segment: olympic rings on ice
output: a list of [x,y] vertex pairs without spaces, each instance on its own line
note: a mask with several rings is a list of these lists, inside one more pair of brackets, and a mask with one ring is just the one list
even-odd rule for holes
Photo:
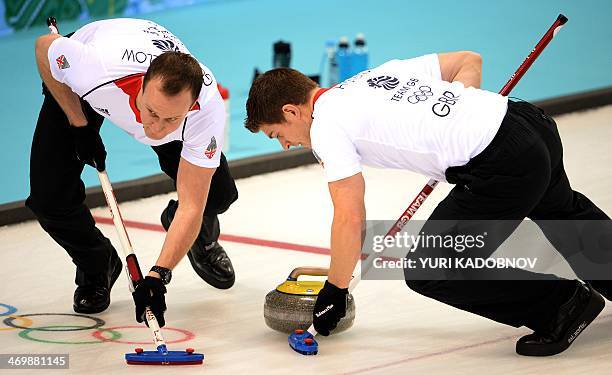
[[[36,338],[32,337],[30,334],[35,331],[60,332],[76,331],[81,326],[73,326],[55,325],[53,326],[46,326],[35,329],[30,328],[22,330],[19,334],[20,337],[31,341],[35,341],[44,343],[61,344],[70,344],[74,345],[83,344],[99,344],[103,343],[107,341],[112,341],[121,338],[121,333],[111,330],[107,330],[112,336],[112,338],[105,341],[98,340],[82,341],[60,341]],[[57,329],[62,328],[64,329]]]
[[[133,325],[102,328],[106,322],[99,318],[87,315],[67,313],[36,313],[16,315],[18,309],[11,305],[0,303],[0,306],[7,310],[0,313],[0,317],[5,317],[3,322],[7,327],[0,328],[0,331],[5,331],[19,329],[18,336],[27,340],[55,344],[70,344],[74,345],[87,344],[94,344],[110,342],[133,345],[145,345],[151,343],[148,341],[144,342],[121,340],[123,335],[118,330],[133,329],[146,329],[146,327]],[[32,336],[34,332],[71,332],[84,331],[86,330],[94,330],[91,334],[95,340],[67,341],[62,341],[54,339],[41,338]],[[89,319],[94,323],[83,326],[71,324],[54,324],[42,326],[34,326],[34,321],[30,317],[39,317],[42,316],[57,316]],[[196,336],[193,332],[184,329],[168,327],[164,327],[162,331],[172,331],[180,333],[184,337],[166,342],[169,344],[179,343],[191,340]]]
[[[150,344],[150,341],[145,342],[127,341],[120,340],[113,337],[109,338],[106,338],[102,335],[106,332],[115,332],[119,329],[142,329],[147,327],[141,326],[117,326],[113,327],[105,328],[100,328],[95,331],[92,335],[96,338],[102,341],[108,341],[118,343],[134,345],[143,345]],[[168,344],[172,344],[184,342],[188,341],[194,338],[196,336],[191,332],[183,329],[168,327],[163,327],[162,331],[168,330],[169,331],[175,331],[183,334],[185,336],[183,338],[165,342]]]
[[[8,317],[15,319],[13,320],[18,320],[22,322],[24,327],[25,327],[29,328],[33,323],[34,322],[30,319],[25,317],[11,315],[11,316]],[[5,331],[18,329],[20,328],[8,326],[10,327],[4,327],[0,328],[0,331]]]
[[[80,314],[58,313],[35,313],[33,314],[25,314],[19,315],[15,317],[9,317],[4,320],[4,324],[10,327],[23,329],[45,331],[75,331],[92,329],[96,329],[104,325],[105,321],[96,317],[85,315]],[[72,325],[63,327],[71,327],[64,329],[50,329],[42,327],[41,328],[31,327],[27,327],[14,324],[13,321],[17,319],[17,317],[46,316],[56,316],[54,315],[77,317],[89,319],[95,322],[94,324],[89,326],[76,326]],[[58,325],[53,327],[59,327]]]
[[7,309],[7,311],[0,314],[0,316],[4,316],[13,315],[17,310],[17,308],[8,304],[0,303],[0,307],[1,306]]

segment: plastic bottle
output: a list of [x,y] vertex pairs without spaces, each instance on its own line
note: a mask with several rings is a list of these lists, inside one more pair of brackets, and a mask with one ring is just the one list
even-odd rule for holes
[[273,44],[273,68],[284,67],[289,67],[291,58],[291,47],[290,43],[287,43],[281,40],[280,40]]
[[366,44],[365,37],[363,33],[358,33],[355,39],[353,52],[351,55],[351,77],[363,71],[368,69],[368,54]]
[[322,59],[321,63],[320,72],[320,82],[322,86],[329,85],[326,87],[331,87],[338,83],[338,66],[336,58],[335,40],[328,40],[325,44],[325,52]]
[[336,57],[338,64],[338,69],[339,83],[351,77],[351,58],[349,48],[349,42],[347,37],[344,36],[340,38],[336,55]]

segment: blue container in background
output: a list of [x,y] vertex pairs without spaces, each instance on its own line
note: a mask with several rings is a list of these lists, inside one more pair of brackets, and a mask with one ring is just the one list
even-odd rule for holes
[[367,69],[368,69],[368,54],[366,44],[365,37],[363,33],[358,33],[355,40],[354,44],[354,48],[351,54],[351,62],[350,60],[351,68],[351,76],[353,76]]
[[349,50],[349,42],[347,37],[341,37],[339,41],[338,46],[336,53],[336,57],[338,65],[339,82],[341,82],[352,76],[351,59],[351,54]]
[[338,83],[338,63],[336,57],[336,49],[334,40],[327,40],[325,46],[325,52],[322,61],[320,71],[320,82],[322,87],[326,86],[331,87]]
[[290,67],[291,57],[291,44],[280,40],[273,44],[273,68],[286,67]]

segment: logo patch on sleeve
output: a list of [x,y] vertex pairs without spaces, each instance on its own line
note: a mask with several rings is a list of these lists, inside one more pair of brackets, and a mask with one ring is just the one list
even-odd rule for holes
[[215,154],[217,149],[217,145],[215,137],[211,137],[211,140],[204,153],[207,158],[212,159]]
[[68,62],[68,61],[64,55],[60,55],[56,60],[56,64],[57,63],[59,69],[66,69],[70,67],[70,65]]

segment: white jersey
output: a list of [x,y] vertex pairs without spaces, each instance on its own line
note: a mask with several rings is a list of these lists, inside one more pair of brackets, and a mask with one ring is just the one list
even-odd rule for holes
[[392,60],[378,67],[360,73],[323,93],[314,101],[313,120],[310,132],[313,152],[323,166],[328,181],[336,181],[359,173],[364,165],[379,167],[409,170],[444,181],[447,167],[463,165],[486,148],[498,131],[507,109],[507,99],[499,94],[473,88],[466,88],[459,82],[450,83],[442,80],[437,53],[407,60]]
[[181,126],[176,130],[160,140],[154,140],[146,137],[136,105],[136,97],[141,88],[142,78],[154,58],[163,52],[174,51],[189,52],[180,40],[163,27],[151,21],[135,19],[114,19],[94,22],[79,29],[69,38],[59,38],[53,41],[48,51],[52,76],[58,81],[65,84],[84,100],[88,102],[96,112],[108,119],[141,143],[152,145],[159,145],[177,140],[184,141],[181,156],[193,164],[203,167],[214,168],[219,165],[226,115],[223,101],[219,93],[216,80],[209,69],[201,64],[204,80],[200,95]]

